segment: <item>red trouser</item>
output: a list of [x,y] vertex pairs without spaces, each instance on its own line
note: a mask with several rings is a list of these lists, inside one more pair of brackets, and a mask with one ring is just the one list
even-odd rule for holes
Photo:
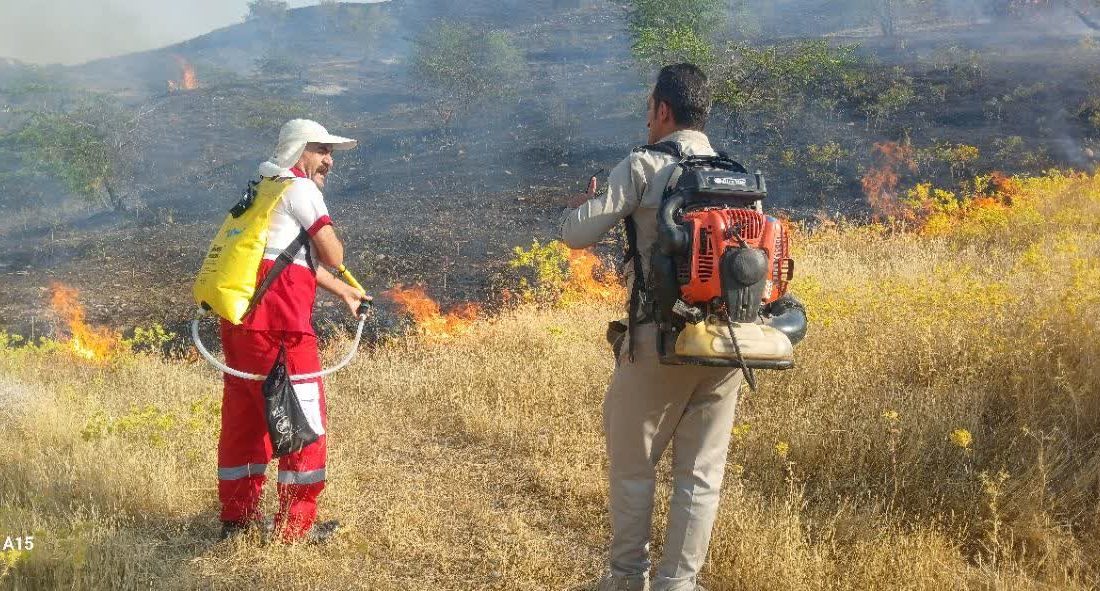
[[[218,451],[219,496],[222,505],[221,520],[239,522],[263,518],[259,505],[265,477],[264,472],[273,453],[266,421],[262,382],[225,375],[221,428]],[[311,528],[316,515],[317,498],[325,485],[326,435],[321,435],[317,441],[292,454],[280,458],[278,480],[279,510],[275,519],[277,529],[285,540],[292,541],[301,537]],[[282,343],[286,346],[288,371],[292,374],[311,373],[321,368],[315,335],[300,333],[248,330],[222,322],[221,336],[227,364],[232,368],[251,373],[268,375]],[[293,385],[305,413],[313,415],[327,431],[326,407],[322,381],[318,378]]]

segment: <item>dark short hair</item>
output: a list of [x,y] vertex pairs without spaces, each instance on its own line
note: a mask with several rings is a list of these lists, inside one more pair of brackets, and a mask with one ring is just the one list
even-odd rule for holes
[[689,62],[665,66],[660,72],[652,94],[655,109],[658,102],[663,102],[668,105],[677,124],[687,128],[702,131],[706,125],[711,105],[711,92],[707,77],[699,67]]

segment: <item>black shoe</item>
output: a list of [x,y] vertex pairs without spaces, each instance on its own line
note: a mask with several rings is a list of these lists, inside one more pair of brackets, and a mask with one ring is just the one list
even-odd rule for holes
[[310,530],[306,535],[303,541],[308,544],[321,545],[328,543],[332,540],[341,527],[340,521],[335,520],[314,523]]
[[223,522],[223,527],[219,536],[219,541],[224,541],[235,538],[255,532],[259,533],[262,542],[265,543],[270,536],[272,529],[272,525],[270,521],[258,520],[247,520],[249,521],[239,522],[229,521]]

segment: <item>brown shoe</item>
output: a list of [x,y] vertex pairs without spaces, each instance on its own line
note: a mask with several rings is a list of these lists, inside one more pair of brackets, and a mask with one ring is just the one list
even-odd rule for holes
[[272,533],[273,525],[271,520],[263,520],[258,519],[239,522],[233,521],[229,521],[223,522],[223,526],[219,536],[219,541],[225,541],[252,534],[258,532],[261,543],[267,543]]

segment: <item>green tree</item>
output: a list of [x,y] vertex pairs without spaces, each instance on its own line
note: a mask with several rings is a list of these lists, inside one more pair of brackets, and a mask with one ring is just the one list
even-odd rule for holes
[[637,59],[643,63],[659,67],[686,60],[704,67],[715,58],[714,36],[724,30],[728,23],[728,5],[722,0],[628,0],[629,13],[628,28],[634,41],[632,48]]
[[678,29],[689,30],[701,36],[713,35],[724,29],[727,23],[727,3],[723,0],[630,0],[629,5],[630,10],[629,25],[631,32],[636,34],[646,29],[674,30]]
[[740,42],[729,43],[722,51],[721,66],[712,69],[710,76],[714,89],[715,104],[726,114],[727,131],[744,135],[753,120],[757,123],[751,127],[763,127],[782,132],[809,104],[816,102],[832,105],[850,96],[851,87],[858,85],[861,74],[854,46],[832,47],[824,39],[761,46]]
[[416,38],[412,59],[411,73],[419,84],[433,94],[434,106],[443,126],[449,126],[455,115],[481,102],[510,95],[514,90],[514,85],[525,70],[525,60],[522,51],[513,44],[507,35],[501,32],[478,30],[463,24],[440,22]]
[[712,42],[688,28],[679,27],[670,29],[645,28],[636,33],[637,37],[632,47],[636,57],[642,62],[660,67],[675,63],[690,62],[705,68],[714,60],[714,48]]
[[126,211],[139,199],[132,194],[133,173],[132,164],[138,153],[138,131],[141,118],[151,111],[133,112],[105,99],[92,99],[69,111],[44,111],[31,114],[21,128],[9,138],[20,150],[21,161],[36,172],[58,178],[73,194],[91,201],[100,201],[116,211]]

